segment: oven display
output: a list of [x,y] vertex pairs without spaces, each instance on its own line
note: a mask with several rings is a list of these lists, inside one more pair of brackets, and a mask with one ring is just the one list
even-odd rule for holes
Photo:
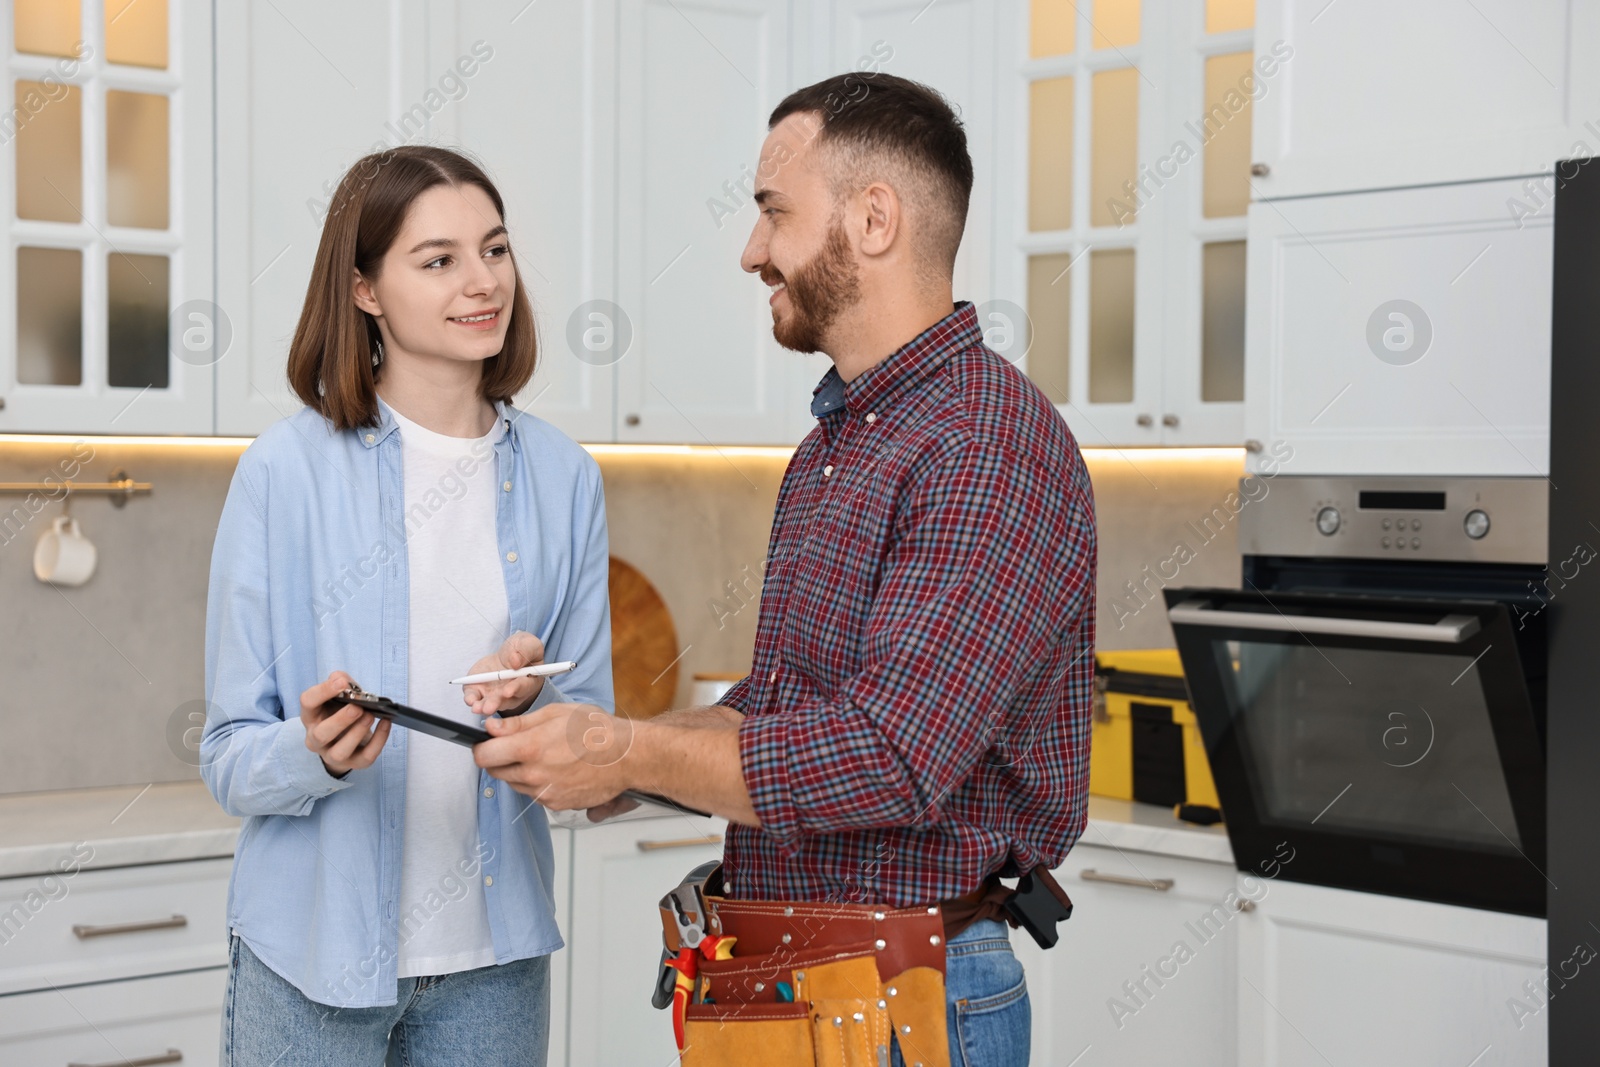
[[1442,492],[1416,491],[1384,491],[1360,490],[1358,496],[1359,509],[1367,510],[1444,511],[1446,507],[1446,494]]

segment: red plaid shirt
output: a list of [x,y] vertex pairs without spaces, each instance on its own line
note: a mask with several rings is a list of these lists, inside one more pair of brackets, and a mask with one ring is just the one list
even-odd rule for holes
[[798,447],[780,488],[769,549],[751,674],[720,701],[744,713],[739,735],[742,768],[761,827],[729,826],[723,870],[733,897],[919,905],[962,895],[1005,866],[1011,874],[1060,863],[1085,826],[1092,691],[1096,543],[1091,485],[1075,441],[1059,414],[1023,374],[984,345],[975,311],[964,301],[946,318],[848,385],[830,370],[811,405],[820,423]]

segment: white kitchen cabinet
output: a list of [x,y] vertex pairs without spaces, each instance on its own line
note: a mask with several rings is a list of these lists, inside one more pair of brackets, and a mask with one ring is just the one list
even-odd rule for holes
[[1110,45],[1086,5],[1058,5],[1061,18],[1049,17],[1050,5],[998,6],[998,95],[991,122],[995,133],[993,303],[980,305],[990,346],[1019,364],[1055,404],[1083,446],[1235,445],[1242,443],[1244,272],[1249,128],[1254,116],[1244,94],[1210,126],[1208,107],[1249,76],[1257,30],[1207,27],[1205,5],[1166,0],[1118,8],[1135,13]]
[[[1239,1064],[1249,1067],[1325,1067],[1329,1063],[1460,1063],[1479,1067],[1546,1064],[1546,989],[1559,990],[1558,978],[1546,979],[1546,928],[1542,919],[1278,881],[1254,910],[1237,918],[1239,945]],[[1575,959],[1564,966],[1568,979],[1580,973]]]
[[674,1061],[675,1047],[670,1010],[654,1010],[649,1001],[660,967],[662,931],[657,904],[696,865],[722,856],[723,819],[678,815],[608,824],[572,832],[571,920],[565,936],[570,946],[570,1014],[566,1063],[599,1067],[630,1067],[637,1064],[667,1064]]
[[1011,931],[1011,943],[1026,972],[1032,1015],[1032,1062],[1046,1064],[1099,1063],[1234,1067],[1238,911],[1233,905],[1236,871],[1229,865],[1094,845],[1092,831],[1053,874],[1074,902],[1073,917],[1059,926],[1060,942],[1043,951],[1024,930]]
[[1248,457],[1253,469],[1284,441],[1294,450],[1282,469],[1294,474],[1545,476],[1549,469],[1549,362],[1553,211],[1518,219],[1505,210],[1521,183],[1500,181],[1257,203],[1249,207],[1246,436],[1265,446]]
[[228,957],[226,906],[231,858],[217,858],[100,869],[57,868],[57,873],[0,880],[0,1063],[164,1062],[216,1064]]
[[3,917],[4,953],[0,957],[0,994],[223,965],[227,964],[226,903],[231,859],[209,859],[10,879],[0,883],[0,913]]
[[[1257,5],[1257,52],[1291,49],[1280,76],[1255,105],[1253,160],[1269,169],[1254,179],[1256,197],[1271,198],[1549,173],[1555,160],[1600,152],[1600,73],[1589,54],[1600,33],[1600,7],[1580,0],[1479,0],[1459,7],[1432,3],[1395,4],[1384,0],[1262,0]],[[1553,186],[1544,185],[1543,200],[1553,195]]]
[[219,1062],[222,1011],[226,992],[227,967],[220,967],[139,979],[106,982],[0,997],[0,1062],[21,1065],[76,1065],[102,1067],[126,1064],[182,1063],[186,1067],[211,1067]]
[[5,133],[0,139],[0,205],[10,233],[0,267],[0,432],[135,434],[208,434],[212,429],[214,357],[208,339],[215,311],[212,262],[212,4],[201,0],[172,0],[165,19],[166,46],[151,51],[143,38],[137,54],[109,49],[100,5],[38,5],[28,21],[35,33],[52,26],[80,44],[79,60],[40,54],[38,41],[17,41],[9,4],[0,19],[0,52],[7,60]]
[[[402,143],[429,140],[437,117],[460,104],[441,85],[464,84],[468,95],[483,91],[474,85],[495,63],[472,53],[470,39],[459,54],[437,55],[428,47],[431,5],[424,0],[403,0],[374,10],[302,0],[249,0],[217,6],[217,62],[216,171],[217,188],[218,302],[231,327],[232,345],[218,363],[217,433],[253,435],[302,406],[287,386],[287,352],[302,308],[323,223],[335,187],[348,168],[365,153]],[[460,58],[476,73],[466,77],[454,64]]]
[[457,3],[455,18],[429,22],[429,70],[445,71],[460,57],[487,48],[492,55],[466,83],[465,96],[441,109],[430,132],[434,141],[459,146],[482,161],[506,202],[507,219],[522,281],[530,294],[541,343],[538,370],[516,403],[579,441],[613,441],[616,363],[629,357],[617,348],[629,330],[615,313],[615,243],[616,137],[616,10],[609,4],[528,4],[526,0]]
[[623,0],[620,17],[617,173],[618,303],[632,331],[631,347],[618,365],[620,442],[779,443],[788,442],[789,373],[794,357],[772,338],[768,288],[739,266],[754,215],[747,206],[769,113],[799,83],[795,54],[804,47],[805,28],[790,0],[731,0],[714,6],[680,5],[652,0]]

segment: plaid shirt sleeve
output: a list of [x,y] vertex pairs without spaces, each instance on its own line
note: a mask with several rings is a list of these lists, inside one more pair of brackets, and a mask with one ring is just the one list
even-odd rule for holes
[[750,677],[746,676],[727,691],[716,701],[718,705],[732,708],[742,714],[746,714],[746,710],[750,687]]
[[1060,667],[1076,650],[1059,647],[1076,639],[1078,621],[1093,593],[1094,543],[1092,505],[1085,486],[1050,457],[964,439],[938,456],[934,464],[905,487],[869,616],[862,668],[828,699],[817,698],[745,720],[740,729],[741,765],[762,830],[792,855],[805,835],[857,829],[916,826],[940,822],[943,803],[993,744],[998,717],[1039,669]]

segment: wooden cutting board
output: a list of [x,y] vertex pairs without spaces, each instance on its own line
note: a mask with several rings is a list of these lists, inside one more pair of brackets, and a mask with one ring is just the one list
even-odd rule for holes
[[658,591],[638,569],[612,555],[609,568],[613,675],[617,714],[632,718],[649,718],[671,708],[675,702],[681,652],[671,614]]

